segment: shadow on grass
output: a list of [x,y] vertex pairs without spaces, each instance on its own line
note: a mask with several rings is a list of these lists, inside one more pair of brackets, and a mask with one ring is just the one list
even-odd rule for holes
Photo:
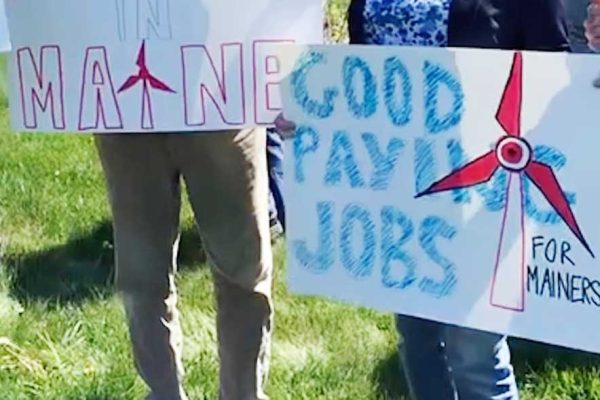
[[66,400],[105,400],[110,399],[103,395],[86,395],[83,397],[77,395],[75,396],[70,396],[63,399]]
[[596,371],[600,366],[600,355],[554,346],[518,339],[511,339],[511,346],[514,365],[518,377],[522,377],[533,371],[539,373],[549,367],[557,371],[565,371],[574,369]]
[[[5,255],[1,262],[6,266],[10,279],[11,295],[21,302],[39,301],[51,304],[78,304],[90,298],[105,298],[113,294],[114,262],[112,235],[112,227],[110,221],[104,221],[93,229],[82,234],[74,236],[63,245],[28,254]],[[202,264],[206,261],[200,238],[195,229],[189,228],[182,232],[178,258],[181,270]]]
[[[519,382],[523,382],[525,376],[533,372],[538,374],[549,368],[559,372],[577,369],[582,370],[596,371],[600,366],[600,355],[583,352],[519,339],[511,339],[511,346],[513,362]],[[373,375],[373,380],[378,383],[378,398],[388,400],[409,399],[409,392],[400,361],[397,353],[393,353],[378,365]]]
[[398,354],[399,353],[394,352],[378,364],[373,373],[373,381],[378,383],[377,384],[378,391],[377,398],[386,400],[409,399],[409,390]]

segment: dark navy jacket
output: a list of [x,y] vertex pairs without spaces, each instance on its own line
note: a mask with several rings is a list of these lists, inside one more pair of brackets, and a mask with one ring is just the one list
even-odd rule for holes
[[[563,0],[451,0],[448,33],[448,47],[463,47],[492,48],[512,50],[569,51],[569,45]],[[364,43],[363,19],[365,0],[352,0],[349,11],[350,41],[357,44]]]

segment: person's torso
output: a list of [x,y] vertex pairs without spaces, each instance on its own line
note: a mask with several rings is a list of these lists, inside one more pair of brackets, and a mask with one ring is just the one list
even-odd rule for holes
[[562,0],[352,0],[350,11],[350,25],[351,41],[357,43],[413,45],[430,46],[472,47],[488,48],[564,51],[569,48]]
[[448,24],[451,0],[366,0],[364,11],[365,24],[364,28],[365,34],[365,41],[371,44],[383,45],[428,46],[442,47],[447,45],[448,39]]

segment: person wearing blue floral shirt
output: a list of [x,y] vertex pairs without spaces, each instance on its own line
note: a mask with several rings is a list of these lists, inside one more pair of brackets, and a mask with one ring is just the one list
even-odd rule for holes
[[[563,0],[352,0],[349,11],[350,42],[355,44],[450,47],[465,47],[549,51],[570,51]],[[506,336],[453,326],[406,316],[396,316],[397,327],[403,338],[400,351],[412,396],[419,400],[515,400],[519,397]],[[296,125],[281,114],[274,123],[284,137],[292,135]],[[600,44],[600,22],[598,34]]]
[[432,0],[428,1],[416,0],[390,1],[386,0],[373,0],[365,2],[364,15],[365,21],[370,21],[362,26],[369,44],[390,45],[433,46],[437,47],[447,45],[447,30],[449,19],[450,0]]

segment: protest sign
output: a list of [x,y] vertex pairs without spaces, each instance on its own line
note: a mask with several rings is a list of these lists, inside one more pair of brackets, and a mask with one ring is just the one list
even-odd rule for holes
[[600,71],[600,58],[588,55],[574,56],[528,52],[353,46],[291,46],[281,49],[283,70],[288,74],[282,86],[285,115],[298,126],[295,138],[287,143],[286,175],[289,281],[293,292],[329,297],[380,310],[393,312],[600,353],[600,337],[593,327],[600,322],[600,225],[597,221],[600,173],[597,109],[600,104],[600,91],[591,84]]
[[0,52],[6,52],[10,51],[11,47],[6,17],[4,0],[0,0]]
[[322,39],[322,0],[222,0],[216,1],[176,0],[8,0],[7,5],[8,22],[14,50],[10,60],[10,102],[12,126],[17,130],[81,132],[200,131],[234,129],[271,123],[280,108],[278,85],[280,73],[274,46],[283,43],[319,43]]

